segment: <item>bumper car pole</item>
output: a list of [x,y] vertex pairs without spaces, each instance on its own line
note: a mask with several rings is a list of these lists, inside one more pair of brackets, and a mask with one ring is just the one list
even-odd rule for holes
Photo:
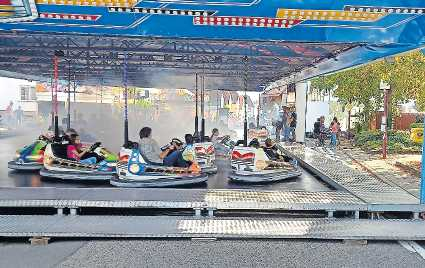
[[124,55],[123,72],[124,95],[124,145],[127,145],[129,141],[128,128],[128,95],[127,76],[127,54],[125,53]]
[[50,125],[53,129],[54,125],[54,87],[53,85],[54,81],[53,83],[54,78],[52,76],[50,79],[51,98],[51,125]]
[[248,58],[246,55],[243,59],[245,64],[244,63],[245,68],[244,73],[244,146],[247,147],[248,145],[248,132],[247,113],[247,98],[248,80]]
[[59,138],[59,134],[58,115],[57,94],[58,88],[58,72],[59,56],[60,56],[64,53],[60,51],[55,51],[53,60],[54,70],[54,88],[53,86],[54,92],[54,127],[55,139],[57,139]]
[[260,129],[260,118],[261,102],[261,93],[259,93],[258,103],[257,110],[257,119],[256,117],[257,128]]
[[195,136],[199,136],[199,128],[198,123],[199,125],[198,110],[198,73],[196,73],[195,76]]
[[68,96],[67,100],[68,104],[67,111],[67,129],[70,129],[71,127],[71,112],[70,108],[71,104],[71,62],[72,61],[68,60],[68,92],[67,96]]
[[201,124],[201,142],[204,142],[205,140],[205,70],[203,67],[203,72],[201,82],[201,117],[202,115]]
[[74,69],[73,76],[73,100],[74,104],[73,109],[74,121],[76,118],[76,107],[75,109],[76,101],[76,73]]

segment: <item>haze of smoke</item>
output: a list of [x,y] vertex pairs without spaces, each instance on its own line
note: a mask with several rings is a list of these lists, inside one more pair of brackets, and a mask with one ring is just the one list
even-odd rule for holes
[[[129,139],[133,141],[139,141],[139,132],[142,127],[147,126],[151,127],[153,131],[153,138],[157,140],[160,146],[165,144],[175,137],[183,139],[186,133],[194,133],[194,116],[193,111],[196,103],[178,103],[168,102],[169,111],[164,111],[164,107],[156,107],[148,109],[129,103]],[[71,103],[71,127],[76,129],[80,133],[86,133],[94,137],[96,141],[101,141],[106,147],[118,152],[124,141],[124,122],[123,109],[116,105],[95,103]],[[171,92],[177,88],[194,88],[195,80],[195,76],[184,76],[168,73],[159,73],[151,77],[150,85],[157,88],[168,88]],[[34,139],[41,133],[45,132],[50,124],[50,103],[47,102],[43,116],[45,117],[44,124],[39,125],[34,128]],[[206,88],[215,88],[223,83],[222,78],[210,77],[206,79]],[[67,117],[65,107],[59,106],[59,123],[65,130],[66,124],[61,121]],[[210,134],[212,128],[217,127],[216,122],[210,122],[207,118],[206,123],[206,135]],[[161,110],[159,117],[154,117],[155,109]],[[201,120],[199,120],[199,129],[201,125]],[[209,109],[206,104],[205,111]],[[199,119],[201,119],[201,114],[199,114]]]
[[[157,140],[160,146],[169,142],[172,138],[176,137],[183,140],[184,134],[189,133],[193,134],[194,130],[194,118],[192,112],[194,103],[188,103],[183,106],[178,104],[168,103],[169,111],[164,111],[162,107],[158,107],[161,111],[158,118],[152,118],[156,108],[150,109],[145,109],[133,104],[129,104],[129,139],[137,142],[139,139],[139,132],[142,127],[148,126],[152,128],[153,132],[153,138]],[[73,112],[71,112],[71,127],[75,129],[81,134],[86,133],[95,138],[95,140],[100,141],[108,148],[117,152],[123,144],[124,137],[124,125],[123,110],[117,106],[109,104],[84,104],[78,103],[73,105],[72,110],[76,109],[76,119]],[[34,131],[34,140],[40,134],[45,132],[50,124],[50,115],[46,115],[47,117],[45,123],[37,127]],[[59,115],[59,123],[62,128],[66,128],[66,125],[61,123],[62,119],[66,117],[66,111],[60,108]],[[214,126],[208,120],[206,123],[208,135]]]
[[[172,90],[179,88],[194,89],[196,80],[195,75],[182,75],[176,74],[169,72],[162,72],[160,73],[156,73],[150,76],[149,83],[150,87],[161,88],[166,88]],[[226,78],[214,76],[209,76],[206,73],[205,80],[205,88],[209,90],[225,89],[232,90],[237,90],[241,88],[241,79],[237,78]],[[201,89],[201,80],[199,75],[198,80],[198,88]]]

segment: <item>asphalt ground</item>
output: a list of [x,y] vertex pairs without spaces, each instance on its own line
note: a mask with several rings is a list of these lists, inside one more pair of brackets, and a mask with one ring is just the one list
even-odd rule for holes
[[177,240],[97,240],[93,241],[54,241],[46,246],[32,246],[27,243],[9,242],[0,244],[0,267],[7,267],[148,267],[425,267],[425,261],[417,253],[413,253],[405,249],[396,242],[370,242],[366,245],[347,243],[340,241],[275,240],[223,240],[211,241]]

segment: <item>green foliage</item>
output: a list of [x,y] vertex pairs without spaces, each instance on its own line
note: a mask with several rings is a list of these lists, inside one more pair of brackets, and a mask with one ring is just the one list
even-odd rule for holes
[[153,106],[150,100],[144,99],[140,99],[136,101],[136,105],[140,106],[139,107],[147,109],[147,108],[151,108]]
[[[411,141],[409,136],[409,132],[405,131],[388,131],[388,151],[391,153],[417,153],[421,152],[422,144],[417,144]],[[380,131],[374,130],[372,131],[365,131],[355,136],[355,144],[361,148],[366,151],[379,151],[382,149],[383,137],[383,133]]]
[[412,99],[416,100],[419,109],[425,110],[425,57],[422,52],[417,51],[403,56],[395,57],[393,64],[384,60],[360,67],[317,78],[312,80],[312,88],[321,92],[333,92],[333,95],[338,98],[343,105],[352,106],[364,106],[359,116],[360,120],[364,123],[368,123],[372,115],[383,106],[383,94],[379,87],[381,79],[387,82],[391,85],[391,112],[398,113],[397,105]]
[[424,127],[424,123],[412,123],[410,126],[411,130],[413,128],[423,128]]

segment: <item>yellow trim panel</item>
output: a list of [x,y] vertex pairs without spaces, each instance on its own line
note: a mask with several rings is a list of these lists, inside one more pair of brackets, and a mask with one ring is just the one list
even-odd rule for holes
[[309,20],[332,21],[362,21],[366,22],[378,20],[386,15],[385,13],[381,12],[372,12],[352,11],[330,10],[316,10],[294,9],[286,9],[278,8],[276,16],[278,18],[290,19]]

